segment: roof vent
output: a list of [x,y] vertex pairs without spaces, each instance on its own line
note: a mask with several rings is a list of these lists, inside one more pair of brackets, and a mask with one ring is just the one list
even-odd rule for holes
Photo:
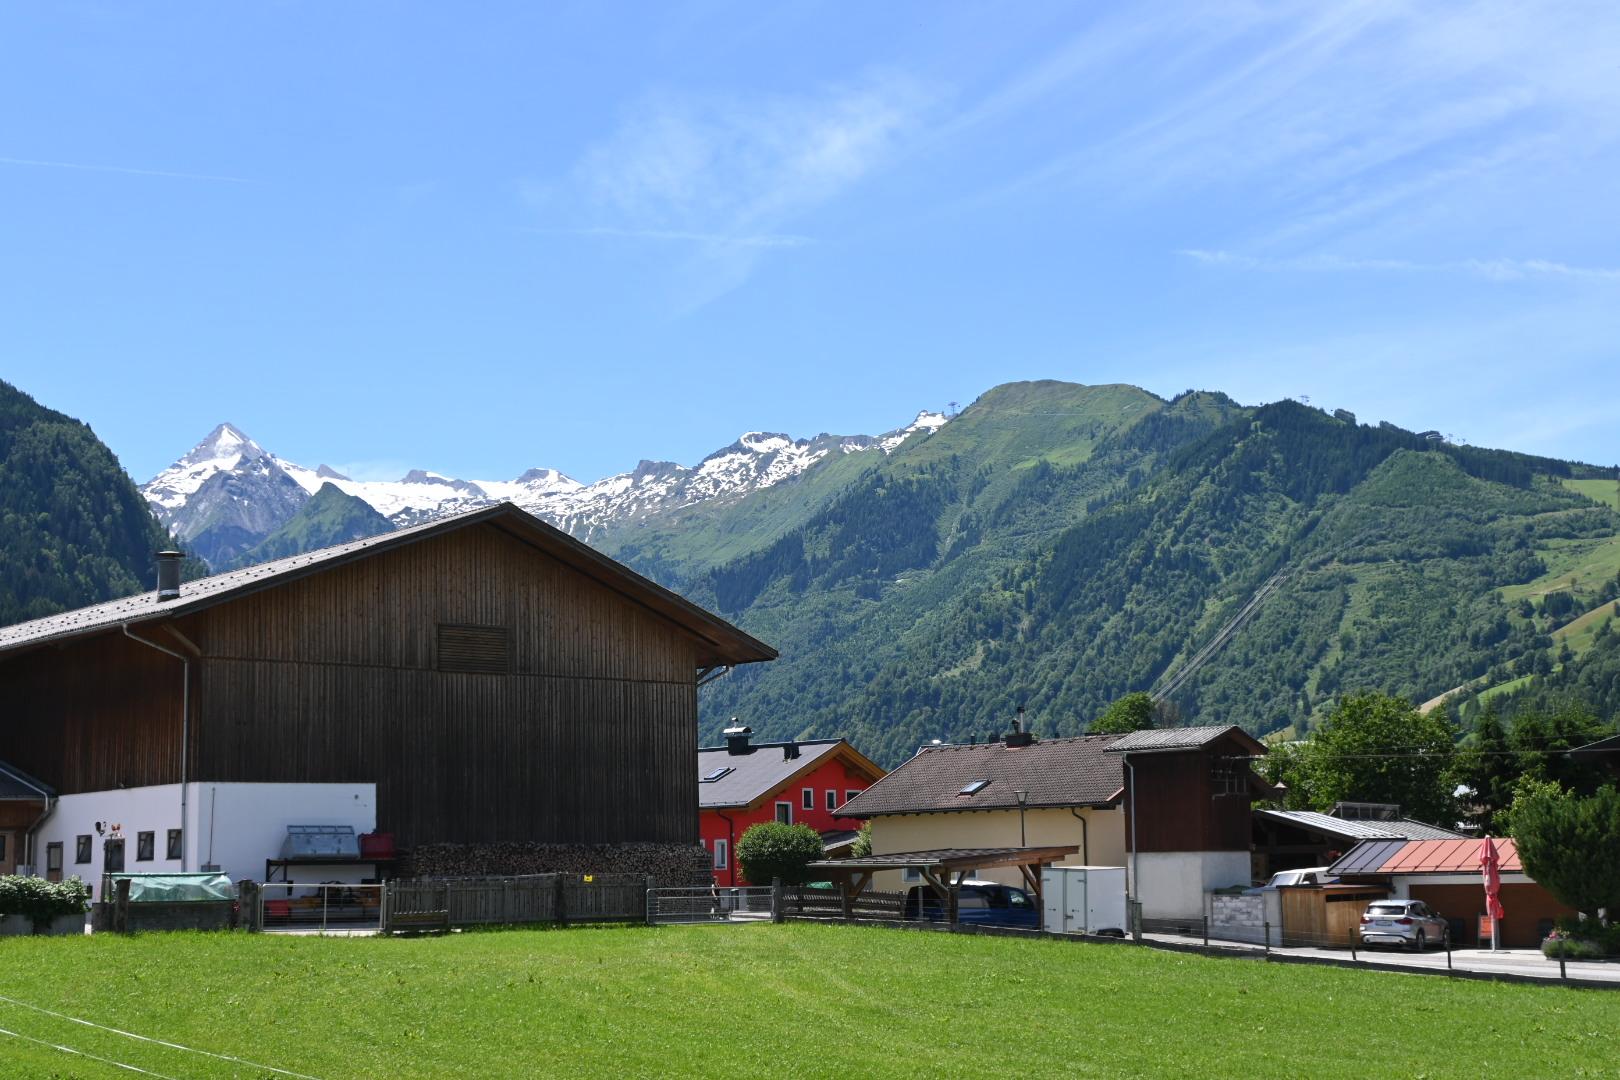
[[738,755],[751,753],[750,738],[752,731],[749,726],[736,724],[737,717],[733,717],[733,725],[723,729],[728,754]]
[[181,593],[181,564],[184,556],[180,551],[166,550],[156,553],[157,567],[157,601],[162,602],[178,599]]

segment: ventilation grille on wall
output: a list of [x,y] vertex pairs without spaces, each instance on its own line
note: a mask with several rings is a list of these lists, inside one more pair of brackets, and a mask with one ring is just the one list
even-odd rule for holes
[[504,627],[439,624],[437,630],[437,665],[439,670],[450,672],[489,673],[506,673],[510,671],[510,631]]

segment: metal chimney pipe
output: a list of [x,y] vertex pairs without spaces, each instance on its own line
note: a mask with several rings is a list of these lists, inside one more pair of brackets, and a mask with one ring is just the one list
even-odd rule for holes
[[157,567],[157,600],[163,602],[178,599],[181,592],[181,564],[184,557],[183,553],[173,550],[167,550],[156,553]]

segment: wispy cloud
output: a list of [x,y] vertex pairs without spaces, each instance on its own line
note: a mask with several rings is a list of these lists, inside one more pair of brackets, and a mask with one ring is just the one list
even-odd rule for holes
[[1401,259],[1355,258],[1322,254],[1292,257],[1266,257],[1209,249],[1181,249],[1176,253],[1204,264],[1246,270],[1277,272],[1388,272],[1429,274],[1440,273],[1463,274],[1501,282],[1548,278],[1613,282],[1620,282],[1620,268],[1575,266],[1550,260],[1498,258],[1426,262]]
[[745,283],[767,252],[807,247],[815,242],[812,236],[789,227],[848,192],[897,156],[934,98],[924,86],[902,75],[884,74],[802,95],[747,98],[659,93],[645,96],[625,113],[618,129],[583,155],[561,193],[551,184],[537,200],[549,216],[559,211],[611,220],[607,225],[556,230],[591,236],[686,242],[694,247],[675,270],[684,291],[680,305],[691,309]]
[[150,177],[246,184],[256,182],[247,178],[209,174],[146,169],[109,165],[77,163],[7,157],[0,157],[0,165],[61,169],[92,172],[114,173]]
[[1002,183],[999,196],[1022,196],[1037,188],[1085,185],[1118,202],[1240,197],[1254,242],[1298,242],[1424,218],[1435,195],[1443,190],[1450,208],[1487,203],[1503,189],[1532,182],[1552,162],[1601,161],[1620,141],[1620,44],[1603,4],[1534,5],[1488,2],[1463,7],[1378,0],[1332,4],[1223,5],[1178,10],[1173,19],[1158,19],[1146,62],[1129,31],[1092,30],[1078,43],[1059,44],[1037,68],[1050,76],[1017,78],[987,99],[988,111],[1085,85],[1130,88],[1113,116],[1098,116],[1077,99],[1075,112],[1086,117],[1046,160]]
[[536,229],[524,230],[555,235],[569,235],[687,243],[720,247],[765,248],[794,248],[807,246],[816,242],[812,237],[793,234],[732,235],[684,230],[632,229],[605,227],[592,227],[564,230],[548,230]]

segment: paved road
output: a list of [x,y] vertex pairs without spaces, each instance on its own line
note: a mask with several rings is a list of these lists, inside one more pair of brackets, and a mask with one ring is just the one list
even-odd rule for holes
[[[1496,951],[1465,948],[1451,952],[1451,965],[1453,970],[1557,980],[1561,977],[1558,961],[1545,958],[1537,949],[1504,949]],[[1355,962],[1432,971],[1446,971],[1447,957],[1445,951],[1430,951],[1420,954],[1391,949],[1356,949]],[[1565,964],[1568,979],[1620,984],[1620,962],[1571,962]],[[1348,948],[1272,947],[1271,954],[1280,957],[1296,957],[1347,963],[1352,960]],[[1261,948],[1252,945],[1211,941],[1211,947],[1249,954],[1261,953]],[[1152,940],[1185,945],[1189,939],[1172,935],[1146,934]]]

